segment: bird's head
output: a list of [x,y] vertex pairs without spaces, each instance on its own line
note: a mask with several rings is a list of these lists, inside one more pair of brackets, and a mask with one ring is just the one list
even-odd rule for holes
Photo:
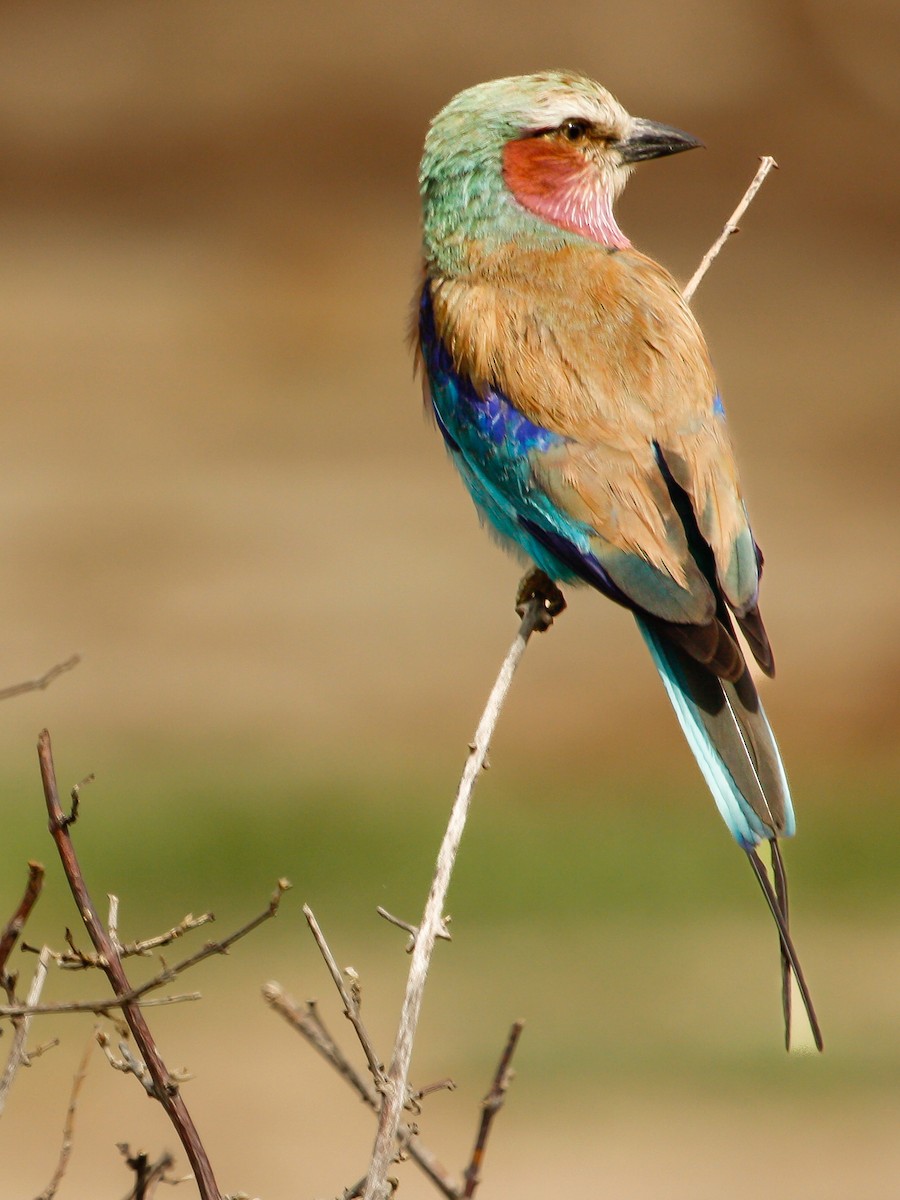
[[630,245],[613,218],[613,204],[636,162],[701,146],[697,139],[674,128],[631,116],[606,89],[584,76],[563,72],[548,72],[487,82],[459,93],[434,119],[427,136],[420,169],[426,257],[436,268],[453,273],[464,268],[473,248],[494,249],[506,242],[552,245],[585,237],[608,247],[624,248]]

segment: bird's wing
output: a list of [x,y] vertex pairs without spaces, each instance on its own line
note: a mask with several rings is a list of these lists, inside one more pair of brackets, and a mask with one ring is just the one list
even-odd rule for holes
[[485,267],[476,278],[431,283],[426,290],[435,340],[443,347],[459,393],[438,416],[444,425],[456,423],[479,404],[505,405],[536,434],[530,439],[496,438],[486,458],[484,438],[478,433],[470,446],[459,448],[469,471],[511,501],[519,528],[545,543],[580,576],[598,585],[596,574],[616,600],[668,623],[705,629],[698,652],[709,659],[724,653],[723,674],[744,669],[738,650],[718,645],[731,622],[716,619],[722,596],[749,625],[751,646],[764,663],[770,654],[756,606],[758,559],[739,490],[733,455],[702,335],[670,277],[659,266],[632,251],[616,255],[570,246],[555,253],[528,254],[514,250]]

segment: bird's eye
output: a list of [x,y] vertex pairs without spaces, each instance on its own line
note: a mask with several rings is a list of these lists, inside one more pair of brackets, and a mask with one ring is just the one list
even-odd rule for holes
[[559,128],[560,134],[569,141],[578,141],[586,135],[590,127],[588,121],[577,119],[569,119],[562,123]]

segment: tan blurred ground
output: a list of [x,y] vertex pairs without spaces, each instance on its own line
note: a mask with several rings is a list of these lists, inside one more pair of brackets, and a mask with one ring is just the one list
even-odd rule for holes
[[[566,64],[603,80],[634,111],[696,132],[709,150],[640,170],[621,209],[629,236],[687,278],[766,152],[781,162],[696,300],[721,374],[757,534],[767,555],[764,607],[780,666],[765,699],[790,758],[896,763],[898,681],[897,400],[900,25],[894,1],[630,3],[320,5],[192,2],[7,5],[0,12],[0,521],[2,681],[27,678],[78,649],[85,663],[47,693],[4,707],[0,741],[9,774],[32,772],[34,732],[45,722],[80,762],[138,753],[173,762],[274,753],[297,775],[335,759],[399,763],[409,756],[454,763],[514,625],[510,609],[518,570],[489,544],[421,411],[404,336],[418,253],[416,165],[427,120],[456,90],[488,77]],[[680,744],[644,649],[623,612],[580,595],[556,630],[533,650],[504,726],[505,745],[535,762],[636,763]],[[875,1101],[853,1109],[853,1135],[872,1170],[854,1193],[837,1171],[836,1112],[810,1133],[792,1189],[770,1195],[879,1198],[877,1157],[891,1146]],[[633,1195],[758,1195],[755,1181],[693,1162],[698,1182],[675,1186],[662,1166]],[[519,1177],[516,1155],[507,1162],[510,1196],[553,1195],[558,1185]],[[773,1142],[789,1157],[772,1116],[748,1148],[754,1159]],[[641,1137],[612,1123],[604,1134],[620,1156]],[[597,1191],[579,1165],[568,1186],[575,1195]],[[570,1159],[566,1132],[555,1126],[552,1154]],[[730,1123],[712,1106],[691,1120]],[[318,1187],[348,1183],[322,1173]]]

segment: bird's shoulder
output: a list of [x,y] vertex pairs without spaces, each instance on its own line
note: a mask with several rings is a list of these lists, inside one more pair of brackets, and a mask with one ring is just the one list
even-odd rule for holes
[[[634,250],[607,252],[569,246],[553,252],[512,249],[484,260],[465,275],[428,280],[435,330],[458,372],[482,392],[499,391],[518,412],[537,427],[562,436],[565,442],[544,458],[545,487],[565,493],[566,505],[586,508],[585,516],[596,529],[615,530],[615,541],[653,561],[680,582],[678,564],[686,562],[686,548],[676,536],[658,460],[664,458],[676,484],[687,492],[704,536],[712,547],[725,591],[734,606],[744,609],[755,600],[758,572],[731,443],[723,415],[705,341],[673,278],[659,264]],[[634,513],[634,530],[627,536],[624,509]]]
[[478,386],[500,388],[528,418],[565,435],[590,439],[598,434],[610,436],[615,426],[642,426],[647,434],[661,425],[681,425],[708,415],[716,388],[704,337],[671,276],[660,264],[633,250],[608,251],[586,243],[541,251],[513,246],[473,259],[470,271],[452,278],[436,278],[429,281],[436,329],[460,370]]

